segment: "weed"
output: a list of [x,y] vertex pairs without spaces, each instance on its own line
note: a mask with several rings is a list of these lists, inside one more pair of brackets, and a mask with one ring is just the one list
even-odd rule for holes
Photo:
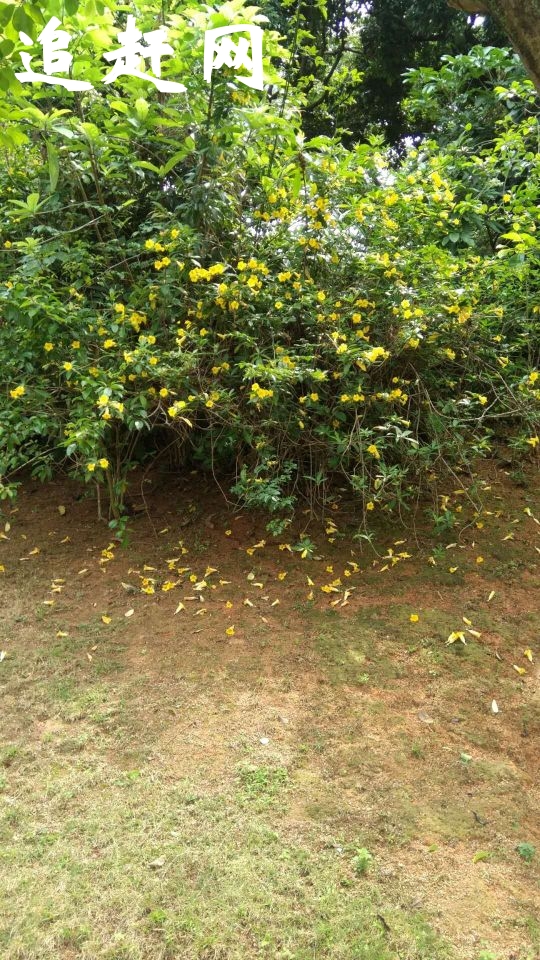
[[527,863],[531,863],[536,853],[536,849],[534,845],[529,842],[521,842],[515,847],[520,857]]
[[359,848],[352,861],[353,868],[357,876],[361,876],[366,873],[373,860],[372,854],[365,848]]
[[242,792],[246,799],[271,799],[275,797],[288,782],[288,774],[286,769],[281,767],[272,768],[268,767],[258,767],[249,765],[240,769],[239,776],[243,789]]

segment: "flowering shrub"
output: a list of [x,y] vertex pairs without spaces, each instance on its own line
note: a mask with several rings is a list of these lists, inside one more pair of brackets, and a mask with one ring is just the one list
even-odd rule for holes
[[[0,236],[0,342],[5,388],[0,399],[0,494],[12,495],[22,466],[45,478],[63,461],[80,480],[107,484],[113,517],[120,514],[130,468],[173,443],[182,457],[204,469],[228,472],[235,494],[275,515],[291,510],[300,491],[310,488],[322,497],[333,477],[343,476],[366,510],[401,508],[442,470],[464,468],[504,436],[525,454],[537,451],[540,390],[537,207],[539,160],[532,147],[538,129],[530,118],[513,127],[502,121],[499,140],[460,163],[457,154],[429,142],[411,150],[393,167],[376,140],[349,150],[323,136],[305,143],[299,130],[298,110],[289,96],[284,114],[261,103],[229,77],[213,84],[211,98],[200,77],[189,106],[174,111],[158,97],[139,98],[141,81],[125,79],[125,100],[108,93],[87,98],[83,122],[67,93],[64,116],[46,98],[43,111],[12,94],[8,131],[29,130],[0,167],[0,181],[8,215]],[[187,46],[207,23],[199,13],[197,28],[176,23],[177,35]],[[472,176],[489,178],[489,197],[469,189]],[[61,157],[60,174],[51,181],[51,155]],[[49,152],[42,150],[34,133],[44,129]],[[508,174],[521,164],[517,182]]]

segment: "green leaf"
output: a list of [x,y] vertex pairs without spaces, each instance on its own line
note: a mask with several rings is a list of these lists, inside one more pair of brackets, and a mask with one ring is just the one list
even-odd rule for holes
[[34,35],[35,25],[33,20],[28,15],[22,6],[17,6],[14,11],[12,20],[14,26],[17,31],[26,33],[27,34],[34,39]]
[[55,191],[58,182],[59,174],[59,158],[57,150],[51,142],[47,142],[47,151],[50,186],[51,194]]
[[143,98],[138,98],[135,102],[134,106],[138,117],[141,121],[147,118],[149,110],[149,105],[147,101]]
[[129,111],[128,105],[124,101],[115,99],[110,101],[109,102],[110,107],[118,112],[126,115]]
[[474,854],[472,859],[473,863],[489,860],[492,855],[489,851],[481,850]]
[[153,172],[157,174],[161,174],[161,168],[160,168],[148,161],[138,161],[133,163],[133,167],[151,170]]
[[10,3],[2,3],[0,6],[0,26],[5,27],[11,20],[14,12],[16,8],[14,4]]
[[164,176],[170,172],[174,167],[178,163],[185,158],[186,154],[186,150],[181,150],[175,154],[169,159],[165,165],[161,167],[160,172],[161,175]]

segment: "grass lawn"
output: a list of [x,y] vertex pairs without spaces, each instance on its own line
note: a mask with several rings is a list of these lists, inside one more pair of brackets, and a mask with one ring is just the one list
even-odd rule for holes
[[331,510],[331,522],[312,525],[313,555],[304,559],[293,549],[296,538],[266,539],[263,524],[189,488],[147,495],[150,512],[134,519],[127,544],[111,543],[108,528],[96,522],[91,501],[77,501],[69,484],[25,485],[16,506],[3,504],[0,562],[2,731],[0,751],[0,956],[5,960],[324,960],[536,960],[540,955],[540,824],[539,741],[540,526],[537,488],[517,489],[493,467],[480,510],[464,505],[462,524],[433,542],[408,529],[379,526],[373,546],[351,538],[344,509]]

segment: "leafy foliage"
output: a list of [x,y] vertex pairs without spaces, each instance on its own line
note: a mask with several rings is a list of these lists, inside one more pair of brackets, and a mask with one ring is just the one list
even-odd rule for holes
[[[286,84],[270,60],[289,56],[275,31],[265,30],[266,93],[247,90],[230,69],[215,75],[211,87],[202,79],[202,36],[207,27],[260,20],[257,10],[234,1],[215,10],[196,8],[166,17],[175,54],[167,61],[166,75],[186,80],[187,94],[162,95],[143,80],[125,76],[109,87],[101,83],[106,69],[92,51],[115,45],[114,9],[87,1],[63,22],[77,38],[77,70],[96,85],[88,94],[13,84],[2,105],[4,160],[0,167],[0,189],[6,200],[0,239],[0,347],[6,387],[1,398],[0,452],[3,496],[12,496],[22,467],[45,479],[62,462],[82,481],[106,484],[112,518],[119,519],[130,470],[174,448],[178,461],[233,475],[233,491],[252,506],[287,515],[301,494],[321,501],[334,477],[341,475],[366,511],[404,509],[443,469],[464,470],[506,436],[521,453],[535,455],[540,394],[537,207],[540,163],[530,81],[515,78],[506,53],[483,50],[444,64],[440,74],[412,74],[410,111],[425,112],[445,135],[409,148],[397,166],[378,137],[348,149],[335,138],[305,136],[300,128],[304,92]],[[493,107],[487,144],[442,116],[441,90],[460,86],[479,60],[502,71],[497,88],[485,92]],[[6,29],[13,62],[21,48],[14,21]],[[145,31],[157,22],[151,5],[143,5],[138,16]],[[479,97],[464,92],[462,105],[475,120]],[[31,36],[39,30],[34,6],[25,22]]]

